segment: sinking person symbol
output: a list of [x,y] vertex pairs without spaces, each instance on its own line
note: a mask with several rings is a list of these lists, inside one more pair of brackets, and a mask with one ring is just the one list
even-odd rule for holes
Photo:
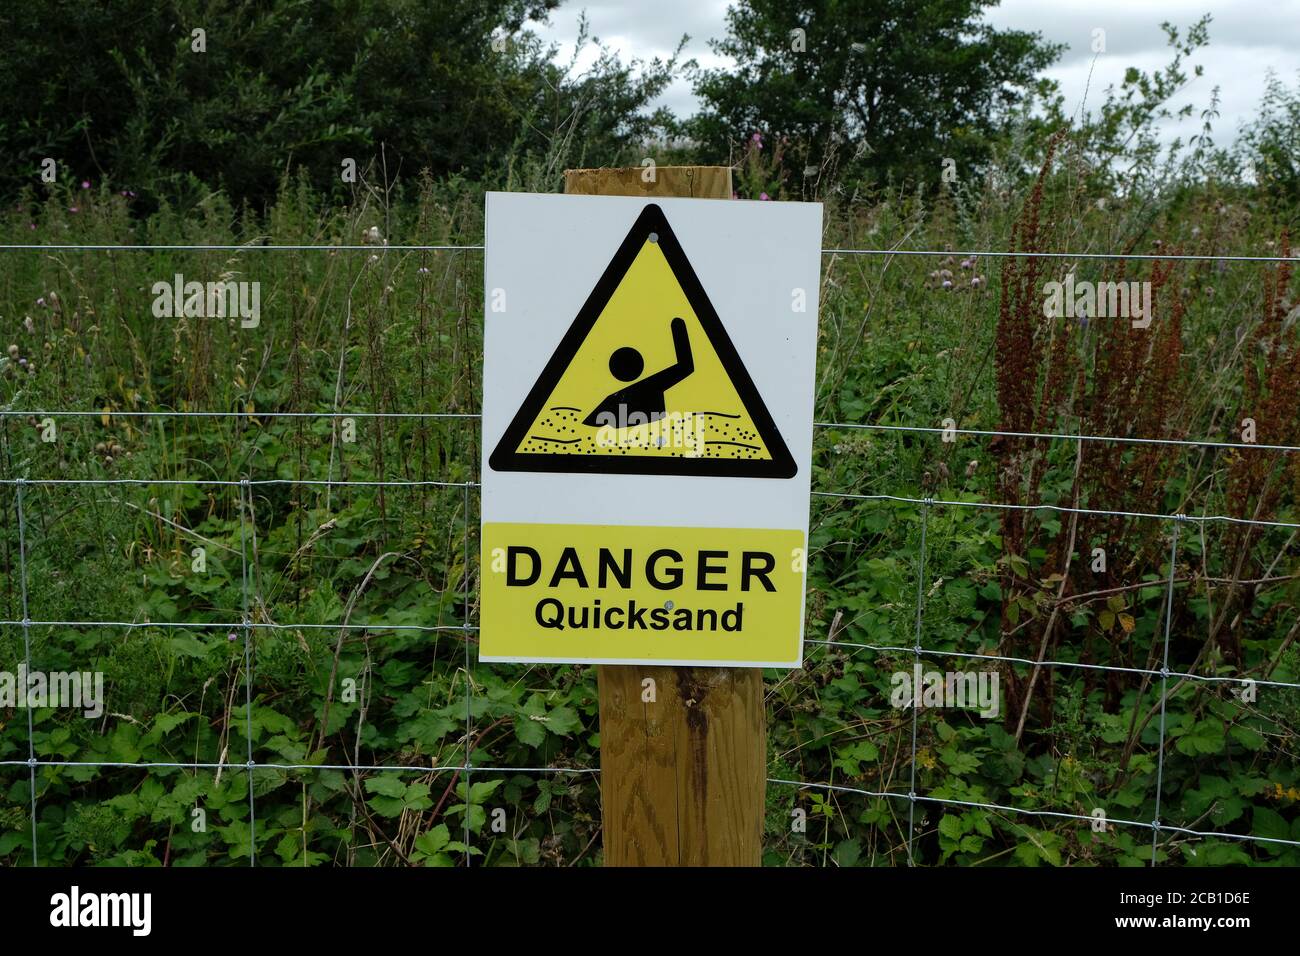
[[647,203],[490,454],[488,466],[497,471],[572,472],[742,477],[786,479],[795,476],[796,464],[706,292],[658,205]]
[[617,379],[633,383],[607,396],[583,421],[584,425],[619,427],[662,420],[666,414],[665,392],[685,379],[694,369],[689,336],[684,319],[677,317],[672,320],[670,326],[675,355],[674,364],[637,381],[644,368],[644,360],[639,351],[631,346],[622,346],[612,353],[609,360],[610,373]]

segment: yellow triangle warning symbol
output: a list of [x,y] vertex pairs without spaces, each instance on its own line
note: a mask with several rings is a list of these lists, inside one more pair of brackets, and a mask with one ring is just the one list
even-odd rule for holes
[[713,307],[658,204],[646,205],[490,456],[488,465],[498,471],[522,471],[791,478],[798,469]]

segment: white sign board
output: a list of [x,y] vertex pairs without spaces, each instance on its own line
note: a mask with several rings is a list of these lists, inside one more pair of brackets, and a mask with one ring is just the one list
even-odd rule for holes
[[482,425],[482,583],[480,658],[485,661],[562,662],[788,667],[801,665],[822,213],[820,204],[488,193],[486,220],[484,393]]

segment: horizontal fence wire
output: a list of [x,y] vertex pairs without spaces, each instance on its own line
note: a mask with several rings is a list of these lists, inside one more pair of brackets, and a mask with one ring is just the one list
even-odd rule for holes
[[[874,423],[814,422],[814,428],[829,429],[872,430],[909,433],[1001,437],[1040,440],[1056,440],[1203,448],[1215,448],[1299,452],[1300,446],[1249,442],[1233,442],[1210,439],[1170,439],[1133,436],[1109,436],[1065,433],[988,430]],[[456,419],[477,420],[482,418],[480,413],[364,412],[334,411],[185,411],[159,410],[66,410],[0,409],[0,417],[26,417],[49,416],[94,418],[233,418],[254,420],[265,418],[370,419]]]
[[[341,764],[290,764],[274,762],[235,763],[191,762],[133,762],[53,760],[37,758],[34,766],[69,767],[101,767],[135,769],[210,769],[215,770],[252,769],[298,771],[317,770],[422,773],[434,773],[466,770],[465,764],[432,765],[410,764],[391,765]],[[545,773],[600,774],[600,769],[556,766],[545,767],[472,765],[470,769],[483,773]],[[29,766],[29,760],[0,760],[0,766]]]
[[[834,792],[841,792],[870,797],[899,799],[948,806],[984,809],[1026,815],[1074,820],[1092,823],[1096,817],[1059,811],[1028,809],[999,804],[961,800],[918,794],[914,795],[897,791],[874,791],[842,785],[798,781],[776,778],[768,778],[767,783]],[[1106,816],[1106,823],[1152,829],[1158,832],[1180,833],[1208,838],[1220,838],[1253,842],[1260,842],[1300,847],[1300,841],[1218,831],[1202,831],[1166,824],[1130,820]]]
[[[394,765],[258,763],[249,734],[247,763],[74,761],[37,758],[32,715],[28,707],[28,759],[0,761],[0,766],[28,767],[33,864],[38,866],[36,771],[40,766],[145,769],[324,771],[418,773],[456,772],[468,775],[505,773],[599,775],[599,768],[486,766],[472,763],[472,667],[469,636],[479,629],[470,622],[470,491],[481,483],[419,480],[24,478],[0,478],[0,484],[14,486],[19,534],[18,556],[22,620],[0,620],[0,625],[22,627],[26,668],[32,672],[30,628],[45,626],[243,630],[247,721],[252,724],[253,635],[259,630],[318,629],[460,631],[463,635],[466,697],[464,759],[460,764]],[[1300,689],[1300,683],[1197,674],[1169,669],[1168,649],[1179,527],[1184,522],[1216,522],[1300,529],[1300,523],[1214,515],[1168,514],[1034,504],[950,500],[813,490],[812,496],[852,501],[898,502],[922,506],[922,532],[917,556],[918,596],[915,645],[908,647],[806,638],[808,644],[881,653],[911,653],[919,664],[922,656],[949,657],[1031,666],[1117,672],[1162,679],[1154,820],[1147,822],[1106,816],[1106,823],[1151,830],[1153,866],[1161,833],[1300,847],[1300,841],[1174,826],[1159,820],[1166,738],[1165,705],[1169,694],[1168,679]],[[1171,521],[1173,528],[1165,607],[1163,666],[1159,670],[925,648],[922,643],[928,514],[933,507],[968,507],[1001,510],[1039,511]],[[247,538],[251,488],[268,485],[462,488],[464,497],[464,553],[465,619],[458,625],[425,625],[372,622],[308,623],[257,622],[251,619],[251,583],[255,578],[256,548],[250,564]],[[156,622],[32,620],[28,612],[24,489],[43,485],[207,485],[239,487],[242,618],[239,622]],[[1094,816],[940,797],[916,792],[919,707],[912,701],[911,780],[908,792],[876,791],[836,784],[769,778],[768,784],[909,801],[907,859],[914,866],[915,806],[920,803],[1093,823]],[[433,412],[98,410],[0,410],[0,418],[56,415],[61,417],[216,418],[420,419],[477,420],[480,414]],[[869,423],[814,422],[814,427],[1057,441],[1095,442],[1296,452],[1300,446],[1205,440],[1001,431]],[[483,245],[338,245],[262,244],[214,245],[0,244],[0,251],[483,251]],[[959,256],[1006,258],[1242,262],[1298,262],[1300,257],[1007,251],[977,251],[826,248],[822,255]],[[256,865],[255,796],[250,778],[250,865]],[[465,846],[470,842],[467,813]],[[1162,587],[1158,581],[1142,587]]]
[[[0,244],[0,251],[318,251],[415,252],[419,251],[480,252],[486,248],[481,244],[284,244],[38,244]],[[1059,252],[1020,250],[911,250],[887,248],[822,248],[820,254],[828,256],[883,256],[1019,258],[1216,262],[1300,262],[1300,256],[1265,255],[1261,256],[1198,254]]]
[[[1157,520],[1184,520],[1200,522],[1216,522],[1265,527],[1300,528],[1300,523],[1222,515],[1171,514],[1064,506],[1050,503],[1011,503],[920,498],[889,494],[874,494],[820,491],[812,491],[811,496],[850,500],[872,500],[954,507],[982,508],[995,510],[1048,511],[1069,514],[1137,518]],[[296,479],[219,479],[37,478],[2,478],[0,485],[41,485],[58,486],[105,485],[150,486],[156,485],[201,486],[290,486],[294,485],[336,487],[423,487],[466,488],[481,487],[481,483],[425,480]]]

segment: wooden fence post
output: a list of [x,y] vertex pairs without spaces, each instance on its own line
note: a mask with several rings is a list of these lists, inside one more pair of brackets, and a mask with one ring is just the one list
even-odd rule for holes
[[[766,776],[766,736],[762,673],[756,668],[627,666],[599,665],[598,672],[604,860],[607,866],[758,866],[761,862]],[[572,194],[731,199],[731,170],[727,167],[658,167],[647,182],[645,168],[566,170],[565,192]]]

